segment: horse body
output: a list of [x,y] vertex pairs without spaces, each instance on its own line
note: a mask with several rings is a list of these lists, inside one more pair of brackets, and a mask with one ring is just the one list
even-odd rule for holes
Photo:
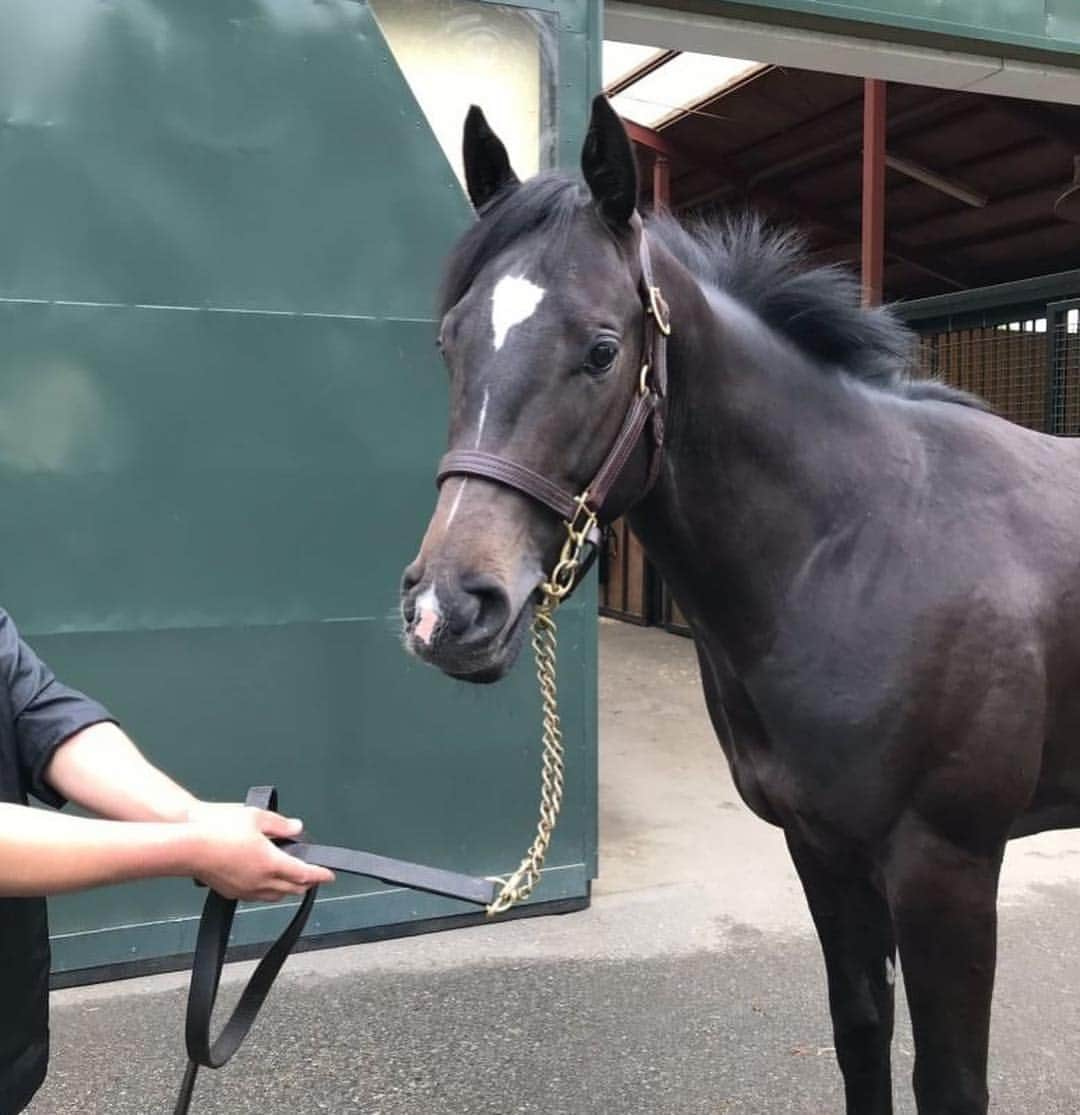
[[[821,942],[848,1115],[890,1115],[894,982],[898,951],[916,1039],[914,1086],[919,1115],[984,1115],[999,869],[1008,838],[1080,821],[1080,443],[1032,433],[986,412],[962,393],[905,378],[908,336],[884,313],[849,306],[853,288],[827,271],[790,279],[791,253],[754,227],[711,249],[664,217],[637,224],[634,155],[616,116],[598,99],[582,159],[588,190],[552,177],[521,186],[483,117],[471,112],[466,128],[465,171],[481,219],[454,252],[447,279],[441,340],[451,375],[451,449],[481,451],[520,463],[564,491],[581,492],[596,474],[646,376],[640,238],[647,237],[657,283],[671,308],[662,440],[638,442],[603,510],[608,519],[625,512],[692,626],[710,716],[743,799],[761,817],[783,829]],[[447,479],[416,561],[405,571],[403,606],[408,648],[455,677],[492,682],[508,671],[520,647],[535,588],[554,563],[565,531],[550,510],[524,490],[489,473]],[[506,327],[498,292],[528,290]]]
[[[1080,817],[1080,687],[1075,682],[1080,653],[1080,611],[1070,607],[1080,591],[1080,444],[1024,430],[966,405],[893,397],[845,378],[800,370],[798,354],[760,350],[761,324],[729,307],[711,305],[718,327],[708,340],[671,341],[671,438],[659,486],[630,516],[633,527],[674,593],[695,634],[710,714],[746,802],[768,820],[810,832],[811,821],[872,851],[886,837],[920,781],[929,795],[932,767],[939,762],[985,764],[984,737],[1009,738],[1007,790],[995,779],[995,802],[972,800],[982,828],[999,812],[1027,833],[1075,804]],[[674,273],[680,264],[660,254],[659,271],[666,290],[684,290],[691,277]],[[866,775],[884,767],[896,776],[886,781]]]
[[[778,338],[761,345],[762,324],[714,296],[706,299],[715,324],[671,343],[671,440],[658,486],[631,514],[631,523],[687,616],[697,645],[708,711],[744,801],[760,816],[783,829],[807,894],[826,956],[836,1040],[852,1115],[884,1115],[892,1110],[888,1061],[895,948],[899,937],[916,1033],[919,1113],[980,1113],[986,1110],[985,1063],[994,962],[996,886],[1004,845],[1009,836],[1080,823],[1080,445],[1026,431],[960,402],[892,396],[854,380],[812,372]],[[657,267],[676,319],[695,300],[694,279],[661,253]]]

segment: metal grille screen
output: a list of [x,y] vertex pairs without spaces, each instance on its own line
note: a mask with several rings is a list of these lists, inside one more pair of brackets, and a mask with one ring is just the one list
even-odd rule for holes
[[987,327],[960,329],[922,336],[919,352],[922,374],[934,376],[951,385],[971,392],[983,398],[1001,415],[1018,424],[1039,430],[1047,430],[1048,367],[1047,318],[1038,318]]
[[1050,335],[1052,343],[1052,355],[1049,365],[1052,381],[1050,400],[1052,430],[1071,436],[1080,436],[1080,307],[1073,304],[1058,308],[1051,315],[1052,328]]
[[967,327],[921,327],[918,354],[919,372],[982,397],[1003,417],[1032,429],[1067,436],[1080,436],[1080,299],[1048,303],[1044,311],[1009,317],[1006,309],[999,320],[983,321]]

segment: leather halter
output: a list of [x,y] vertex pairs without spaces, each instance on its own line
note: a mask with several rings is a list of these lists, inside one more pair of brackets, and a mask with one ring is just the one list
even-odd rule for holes
[[[664,415],[667,390],[667,339],[671,331],[668,306],[655,280],[646,233],[636,212],[630,222],[639,237],[640,277],[638,287],[644,313],[641,364],[638,387],[617,436],[590,484],[579,495],[567,490],[536,471],[508,457],[476,450],[454,450],[447,453],[439,464],[436,480],[438,487],[450,476],[473,476],[491,480],[521,492],[554,512],[564,521],[572,539],[578,537],[596,547],[601,529],[616,518],[606,506],[611,491],[625,468],[646,427],[650,428],[650,460],[645,486],[632,503],[640,502],[653,487],[658,476],[664,440]],[[567,595],[582,577],[583,570],[565,590]]]

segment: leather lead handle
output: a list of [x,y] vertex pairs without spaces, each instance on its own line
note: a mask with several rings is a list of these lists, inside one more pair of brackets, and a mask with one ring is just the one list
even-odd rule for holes
[[[318,887],[309,888],[288,924],[261,959],[216,1040],[211,1038],[212,1018],[238,900],[208,891],[199,925],[189,989],[185,1027],[185,1041],[189,1059],[173,1115],[187,1115],[200,1067],[220,1068],[230,1060],[245,1039],[288,956],[296,944],[311,914]],[[350,849],[292,841],[280,841],[281,849],[308,863],[485,906],[493,902],[498,887],[492,881]],[[250,788],[244,804],[261,809],[277,810],[277,792],[273,786],[259,786]]]
[[[280,970],[304,928],[314,903],[318,887],[312,887],[307,892],[289,923],[260,961],[217,1039],[212,1041],[210,1035],[213,1012],[237,903],[212,890],[208,892],[200,921],[190,983],[185,1026],[185,1039],[189,1060],[173,1115],[187,1115],[200,1065],[218,1069],[230,1060],[242,1043],[255,1020]],[[261,809],[277,809],[277,793],[272,786],[251,787],[244,804]]]

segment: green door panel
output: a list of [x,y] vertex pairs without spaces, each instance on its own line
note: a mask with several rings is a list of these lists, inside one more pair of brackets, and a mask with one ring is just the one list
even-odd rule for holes
[[[877,37],[889,40],[901,39],[908,33],[940,40],[970,40],[972,45],[997,44],[1007,49],[999,52],[1009,56],[1011,47],[1048,56],[1065,55],[1056,61],[1072,65],[1067,56],[1080,54],[1080,4],[1075,0],[738,0],[734,2],[689,0],[687,6],[701,11],[713,6],[719,13],[754,17],[756,8],[785,26],[798,26],[807,16],[815,20],[814,26],[851,22],[856,26],[846,29],[856,31],[860,23],[881,29]],[[670,4],[664,0],[664,6],[678,7],[678,3]]]
[[[0,7],[0,427],[0,505],[9,511],[0,600],[60,676],[104,700],[153,758],[204,796],[236,800],[250,783],[277,782],[287,811],[304,817],[317,838],[482,874],[514,868],[534,834],[539,783],[539,706],[528,661],[501,687],[465,688],[410,660],[399,647],[396,586],[434,504],[433,468],[445,444],[446,387],[430,320],[443,257],[471,218],[462,190],[365,5],[347,0],[55,0],[10,0]],[[536,901],[585,898],[596,869],[596,719],[594,593],[591,584],[562,611],[559,661],[569,775],[564,815]],[[109,888],[52,902],[55,968],[67,972],[188,952],[202,892],[177,879]],[[599,63],[599,0],[561,0],[543,0],[558,17],[559,158],[575,160]],[[464,905],[348,878],[321,894],[309,933],[368,929],[463,912]],[[252,909],[239,916],[236,939],[253,943],[276,931],[284,912]]]
[[20,218],[0,222],[0,296],[181,306],[215,306],[429,318],[437,262],[469,218],[464,196],[390,54],[369,8],[351,0],[191,0],[153,5],[129,2],[104,5],[83,0],[7,0],[0,15],[0,176],[5,211]]
[[2,588],[24,625],[40,631],[278,623],[347,617],[386,617],[395,607],[400,570],[413,555],[434,500],[433,471],[445,439],[445,373],[432,361],[432,325],[392,320],[0,303],[0,501],[33,510],[7,542]]
[[[504,685],[482,693],[456,684],[402,654],[391,622],[378,620],[64,634],[35,637],[34,644],[60,674],[108,701],[148,754],[197,792],[208,797],[239,799],[251,782],[278,784],[286,812],[304,818],[314,838],[485,875],[513,870],[533,835],[539,783],[539,706],[530,664],[526,659]],[[202,894],[188,882],[177,880],[127,885],[50,902],[55,968],[60,971],[190,951]],[[583,644],[592,637],[591,615],[577,602],[561,616],[560,642],[565,678],[562,713],[567,742],[567,794],[539,900],[583,894],[593,856],[594,743],[587,689],[574,674],[589,657]],[[309,933],[330,932],[475,911],[472,906],[344,877],[320,896]],[[238,941],[255,940],[281,915],[245,913]]]

